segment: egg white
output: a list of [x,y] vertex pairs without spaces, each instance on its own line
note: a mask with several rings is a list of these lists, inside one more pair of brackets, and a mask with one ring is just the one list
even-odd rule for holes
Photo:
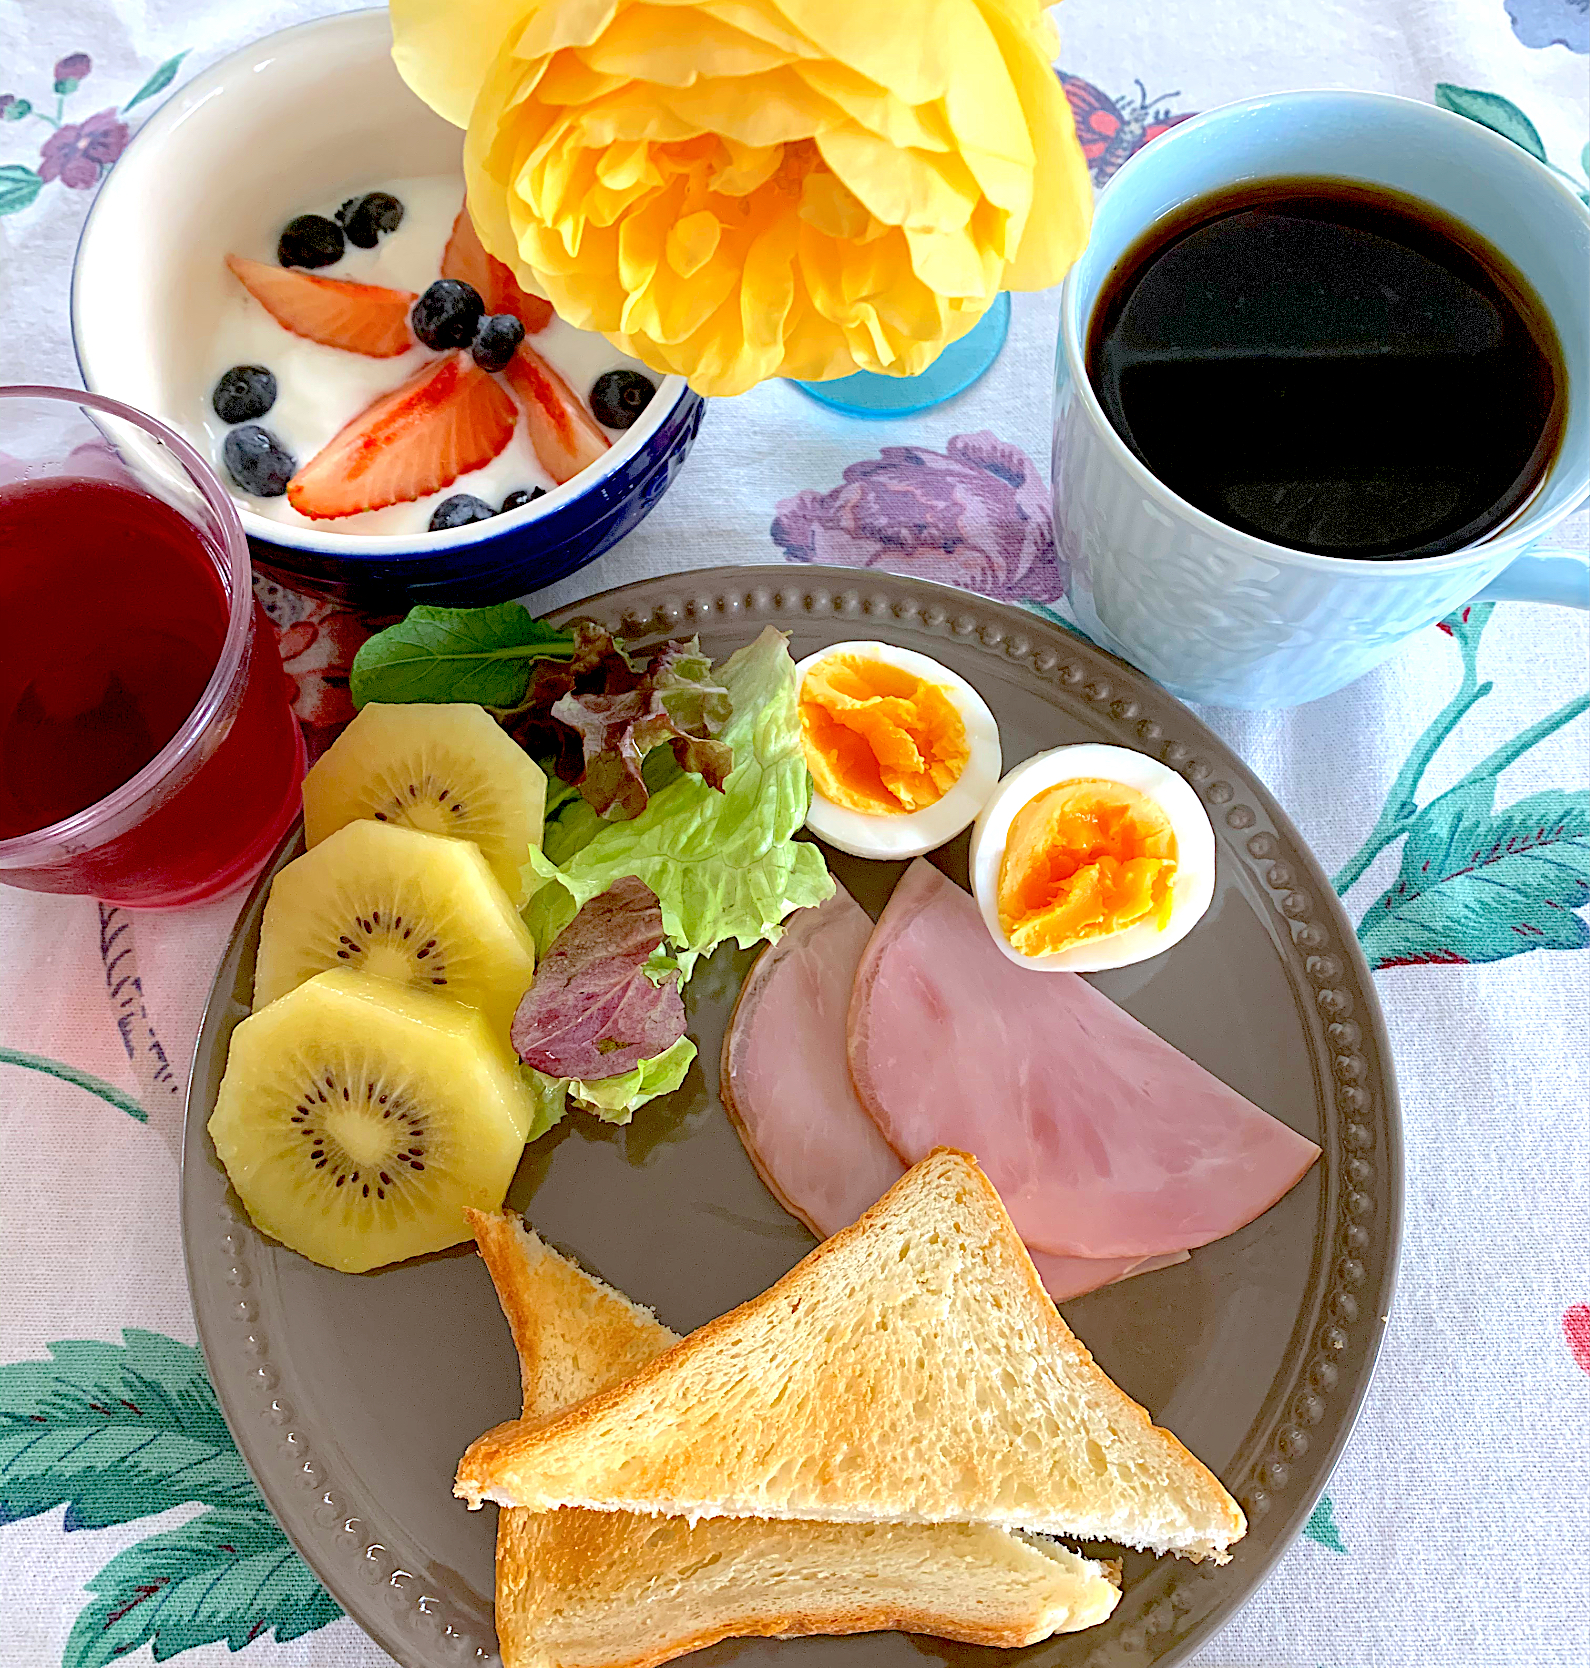
[[[1181,941],[1205,914],[1212,899],[1215,875],[1214,836],[1210,820],[1194,789],[1172,769],[1133,750],[1100,744],[1082,744],[1051,749],[1024,762],[1005,776],[977,819],[970,846],[969,865],[974,894],[988,929],[1002,952],[1020,966],[1039,971],[1094,972],[1131,965],[1157,956]],[[1069,948],[1039,956],[1024,955],[1011,944],[1000,923],[998,904],[999,878],[1013,820],[1030,801],[1050,787],[1082,778],[1117,782],[1151,797],[1167,815],[1178,847],[1170,917],[1162,929],[1149,920]]]
[[986,703],[970,683],[931,657],[874,640],[837,643],[801,660],[795,669],[800,680],[818,663],[839,655],[875,660],[899,668],[940,689],[964,722],[969,759],[959,778],[936,802],[915,812],[869,814],[838,805],[822,797],[815,787],[805,826],[814,835],[842,852],[863,858],[901,860],[925,854],[952,839],[973,822],[997,785],[1003,764],[998,725]]

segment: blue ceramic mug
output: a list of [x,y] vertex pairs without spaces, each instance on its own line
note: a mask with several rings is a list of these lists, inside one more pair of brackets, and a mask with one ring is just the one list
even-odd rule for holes
[[[1590,575],[1583,556],[1541,549],[1541,540],[1590,496],[1590,209],[1524,150],[1467,119],[1416,101],[1346,90],[1277,94],[1216,109],[1172,129],[1129,160],[1100,196],[1088,247],[1063,284],[1056,379],[1053,475],[1057,542],[1077,620],[1098,643],[1137,665],[1183,699],[1254,709],[1294,705],[1327,695],[1392,656],[1404,639],[1478,596],[1590,606]],[[1306,175],[1375,183],[1430,202],[1478,231],[1524,273],[1555,323],[1568,371],[1568,419],[1557,455],[1539,489],[1514,517],[1475,545],[1444,555],[1378,562],[1323,556],[1279,546],[1228,526],[1183,500],[1152,475],[1111,426],[1085,373],[1085,343],[1094,302],[1113,267],[1150,225],[1193,199],[1244,182]]]

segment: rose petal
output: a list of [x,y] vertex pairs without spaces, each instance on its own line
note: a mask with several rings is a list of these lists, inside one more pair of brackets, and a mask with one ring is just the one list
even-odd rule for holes
[[[619,0],[557,0],[556,4],[541,4],[524,17],[523,26],[513,38],[510,50],[514,56],[528,61],[549,56],[561,49],[587,46],[594,42],[610,24],[619,10]],[[444,11],[453,5],[453,0],[427,0],[431,4]],[[523,17],[523,4],[506,8]]]
[[1004,287],[1023,290],[1044,287],[1054,279],[1047,276],[1070,265],[1086,241],[1091,216],[1092,192],[1086,161],[1075,133],[1074,118],[1059,79],[1048,67],[1047,56],[1057,44],[1048,20],[1041,12],[1028,32],[1021,30],[996,7],[989,18],[1034,139],[1035,162],[1030,196],[1031,208],[1020,231],[1020,240],[1004,277]]
[[709,189],[726,196],[738,198],[747,196],[773,176],[782,160],[783,145],[750,146],[725,137],[720,139],[720,148],[725,159],[708,178]]
[[711,211],[703,210],[683,218],[669,232],[667,242],[667,261],[680,278],[688,279],[701,269],[716,254],[722,235],[722,225]]
[[798,71],[813,89],[841,109],[852,122],[893,145],[946,152],[952,148],[953,138],[941,104],[909,105],[887,89],[876,84],[847,65],[827,60],[800,63]]
[[476,96],[502,46],[505,29],[514,17],[505,17],[503,0],[391,0],[393,57],[400,74],[417,95],[446,120],[461,128],[467,125]]
[[964,162],[954,155],[902,149],[849,124],[842,128],[822,134],[816,142],[823,159],[850,191],[878,218],[890,225],[927,230],[953,230],[965,225],[978,198],[978,189]]
[[796,57],[821,58],[825,54],[810,39],[792,27],[778,0],[660,0],[664,4],[695,7],[751,35]]
[[533,91],[539,102],[551,106],[578,107],[624,88],[631,78],[627,75],[604,72],[590,64],[587,49],[574,49],[557,53],[548,62],[546,71],[532,88],[527,86],[525,92]]
[[892,28],[878,27],[875,17],[855,0],[780,0],[780,7],[792,26],[807,37],[829,58],[848,65],[881,86],[886,86],[905,104],[922,105],[944,96],[955,75],[957,63],[968,49],[968,36],[986,32],[975,6],[943,0],[892,0]]
[[697,132],[715,132],[753,147],[810,138],[844,119],[838,108],[815,93],[797,71],[785,68],[750,77],[701,79],[688,88],[657,90],[660,105]]
[[682,88],[702,77],[746,77],[782,67],[792,61],[792,55],[709,15],[694,14],[689,29],[679,29],[678,18],[650,5],[634,5],[621,13],[599,39],[580,51],[584,62],[606,74]]

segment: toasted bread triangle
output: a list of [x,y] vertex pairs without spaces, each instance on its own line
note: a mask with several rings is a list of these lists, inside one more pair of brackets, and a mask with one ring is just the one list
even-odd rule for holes
[[[497,1548],[497,1626],[505,1668],[646,1668],[727,1637],[859,1632],[896,1627],[984,1645],[1017,1646],[1105,1620],[1119,1598],[1103,1567],[1061,1547],[1033,1542],[984,1525],[853,1525],[725,1519],[683,1520],[571,1509],[542,1513],[510,1507],[500,1515]],[[512,1331],[520,1358],[525,1418],[544,1418],[632,1373],[678,1340],[651,1316],[544,1245],[516,1216],[467,1213]]]
[[547,1510],[567,1506],[686,1517],[800,1518],[838,1522],[979,1522],[1217,1559],[1246,1531],[1243,1513],[1215,1477],[1107,1377],[1059,1317],[993,1189],[970,1156],[937,1148],[855,1224],[826,1242],[762,1295],[699,1330],[624,1382],[548,1423],[515,1421],[477,1439],[461,1461],[454,1490],[466,1499]]

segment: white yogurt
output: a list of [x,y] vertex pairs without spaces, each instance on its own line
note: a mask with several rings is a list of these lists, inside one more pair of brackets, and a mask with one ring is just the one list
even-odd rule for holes
[[[238,504],[273,522],[352,534],[393,534],[425,530],[435,506],[455,494],[470,493],[497,507],[511,490],[554,486],[537,461],[522,420],[501,453],[480,469],[463,474],[435,495],[342,518],[317,520],[300,515],[285,497],[255,498],[238,490],[225,469],[223,447],[229,427],[216,416],[210,397],[220,376],[233,365],[260,364],[276,375],[277,402],[258,422],[279,439],[301,466],[372,401],[401,384],[435,354],[416,343],[402,356],[378,359],[315,343],[287,331],[235,281],[235,292],[220,316],[205,377],[190,398],[194,419],[181,427],[208,458]],[[439,277],[440,261],[465,192],[457,175],[388,180],[351,187],[326,200],[293,210],[332,217],[342,201],[375,190],[388,192],[405,206],[401,225],[368,250],[349,245],[338,263],[315,269],[317,275],[422,292]],[[658,379],[597,334],[576,329],[555,316],[532,344],[583,402],[600,374],[625,367]],[[233,252],[274,264],[280,228],[264,228],[256,244]]]

